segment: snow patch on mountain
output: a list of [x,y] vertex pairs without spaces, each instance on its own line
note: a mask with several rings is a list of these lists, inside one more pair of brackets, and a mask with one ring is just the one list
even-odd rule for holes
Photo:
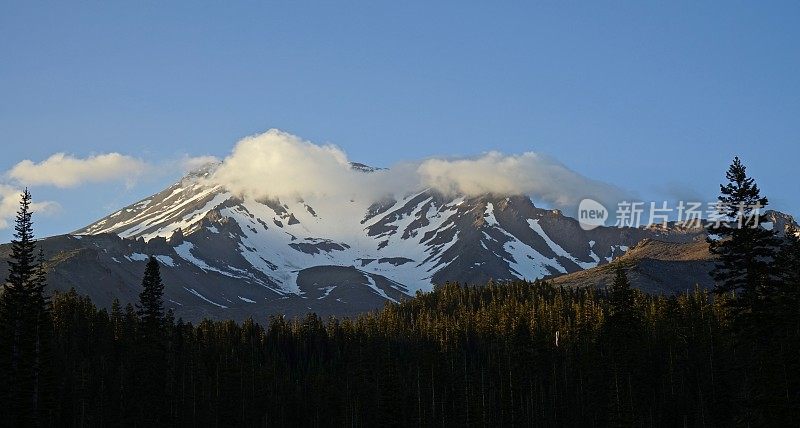
[[174,248],[175,252],[183,259],[195,265],[205,271],[211,271],[219,273],[226,276],[237,278],[241,278],[242,276],[210,266],[204,261],[194,256],[191,251],[195,248],[193,243],[187,241],[175,247]]
[[591,254],[595,260],[594,262],[582,262],[566,251],[548,236],[539,224],[539,219],[528,219],[527,221],[532,230],[544,239],[550,249],[557,255],[571,260],[583,269],[588,269],[597,266],[599,259],[593,252]]
[[[297,283],[299,272],[320,266],[353,267],[367,279],[356,288],[389,301],[397,301],[391,288],[407,295],[431,290],[434,284],[453,279],[471,281],[475,278],[532,279],[593,267],[611,260],[636,242],[636,236],[655,233],[646,231],[618,231],[603,227],[590,232],[579,230],[574,220],[562,216],[560,212],[536,208],[529,198],[521,196],[450,196],[426,189],[378,202],[355,195],[343,198],[341,192],[269,199],[260,199],[234,194],[206,179],[211,170],[201,174],[190,175],[161,192],[129,206],[77,232],[77,236],[110,233],[123,237],[157,243],[157,258],[165,267],[179,269],[191,267],[241,281],[241,293],[227,292],[246,304],[245,290],[257,286],[261,292],[276,293],[276,299],[303,299],[308,297]],[[210,288],[191,286],[186,291],[197,297],[228,308],[226,295],[210,295]],[[322,285],[314,300],[323,300],[342,291],[333,285]],[[146,261],[146,254],[128,252],[127,260]],[[372,170],[362,168],[360,174],[370,174]]]
[[195,290],[196,289],[184,287],[187,291],[205,301],[211,304],[220,308],[226,309],[229,307],[213,301],[207,298]]
[[155,258],[161,263],[167,266],[171,267],[175,267],[176,265],[172,257],[164,255],[156,255]]
[[132,254],[128,256],[124,256],[129,260],[134,261],[146,261],[150,258],[146,255],[141,253],[132,253]]

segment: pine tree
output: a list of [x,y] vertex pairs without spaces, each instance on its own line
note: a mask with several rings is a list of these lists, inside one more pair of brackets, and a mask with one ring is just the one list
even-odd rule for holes
[[713,239],[709,238],[710,251],[719,257],[719,261],[713,270],[712,275],[716,282],[715,292],[720,293],[735,292],[735,297],[729,300],[734,315],[748,315],[765,310],[764,301],[772,291],[775,278],[770,273],[779,243],[774,232],[761,226],[767,220],[761,215],[769,200],[760,194],[760,190],[752,177],[747,177],[746,168],[736,156],[726,174],[727,184],[720,185],[720,190],[718,211],[726,220],[717,225],[712,225],[711,233],[718,235]]
[[[726,301],[734,332],[733,349],[736,356],[735,363],[746,382],[742,383],[737,397],[740,402],[738,422],[744,424],[784,425],[788,414],[783,412],[792,401],[792,388],[787,376],[786,352],[794,353],[790,360],[796,360],[796,350],[789,344],[791,335],[782,326],[787,315],[782,304],[782,285],[784,281],[779,268],[781,241],[774,230],[762,226],[768,220],[761,215],[768,202],[767,198],[762,196],[755,180],[747,175],[745,167],[737,156],[726,173],[728,183],[720,186],[719,211],[726,220],[709,232],[718,235],[709,241],[711,253],[718,256],[718,261],[711,273],[716,282],[715,291],[719,294],[728,294]],[[767,411],[768,403],[779,405],[782,397],[786,404]]]
[[631,286],[625,270],[619,263],[615,268],[615,278],[608,290],[608,316],[605,322],[606,339],[610,341],[611,345],[620,349],[624,349],[635,343],[641,332],[641,317],[636,307],[636,292]]
[[139,321],[139,331],[137,347],[138,357],[137,365],[138,381],[137,395],[134,399],[137,405],[139,417],[151,424],[159,425],[165,423],[165,377],[167,373],[166,364],[166,330],[163,300],[163,294],[164,286],[160,275],[158,260],[151,255],[146,265],[137,310]]
[[9,418],[4,421],[14,424],[36,424],[47,420],[47,399],[50,363],[50,341],[52,326],[49,303],[44,293],[46,283],[42,252],[36,253],[36,242],[34,238],[31,207],[31,194],[26,188],[21,197],[20,204],[15,223],[15,231],[9,263],[9,273],[0,298],[0,342],[0,363],[2,398]]
[[635,318],[634,308],[635,300],[634,292],[630,285],[626,272],[620,264],[615,269],[615,278],[609,290],[610,316],[613,319],[620,322],[625,321],[629,321]]
[[163,294],[164,286],[161,279],[158,262],[155,257],[150,256],[146,266],[142,283],[142,290],[139,295],[138,314],[141,321],[142,327],[148,333],[152,333],[162,328],[164,320]]
[[636,292],[632,289],[625,270],[621,264],[617,262],[614,281],[608,291],[608,316],[604,325],[604,336],[603,341],[609,350],[610,362],[608,369],[610,370],[608,421],[608,426],[633,426],[635,417],[631,410],[631,403],[632,397],[627,393],[631,380],[631,373],[635,371],[635,367],[639,362],[642,334],[641,318],[636,309]]
[[[776,263],[776,267],[779,273],[780,289],[780,297],[783,304],[794,308],[795,311],[800,310],[800,273],[800,232],[794,224],[790,224],[787,228],[781,249],[777,257]],[[800,314],[795,313],[792,317],[794,321],[800,320]]]
[[115,340],[120,340],[123,336],[124,315],[122,311],[122,307],[118,298],[114,298],[111,307],[110,320],[113,330]]
[[773,356],[779,358],[777,374],[773,380],[773,384],[780,393],[781,402],[785,400],[786,406],[782,415],[777,411],[780,422],[787,426],[791,424],[791,415],[800,415],[800,359],[796,356],[800,348],[800,233],[794,224],[790,224],[785,233],[783,244],[777,258],[775,267],[780,277],[775,298],[776,303],[773,311],[772,327],[775,333],[772,342],[773,346],[771,352]]

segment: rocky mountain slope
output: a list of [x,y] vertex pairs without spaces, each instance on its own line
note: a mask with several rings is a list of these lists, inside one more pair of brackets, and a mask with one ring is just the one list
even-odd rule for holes
[[[591,287],[604,288],[613,282],[616,266],[620,265],[624,268],[632,285],[646,292],[656,294],[667,294],[680,293],[698,287],[708,289],[714,288],[714,282],[710,274],[716,262],[716,258],[710,253],[706,235],[697,235],[690,241],[669,241],[645,238],[618,258],[613,265],[607,264],[584,270],[558,276],[551,279],[554,284],[567,287]],[[763,226],[775,230],[779,236],[784,235],[790,224],[798,226],[791,216],[771,210],[764,214],[767,221]]]
[[[313,311],[323,314],[351,314],[379,307],[386,301],[396,301],[447,281],[478,283],[488,280],[533,279],[583,271],[606,264],[647,238],[652,253],[696,247],[704,238],[704,231],[675,228],[623,228],[601,227],[587,232],[580,228],[578,222],[557,211],[538,208],[526,196],[486,195],[476,197],[448,196],[428,190],[378,202],[319,195],[289,200],[261,200],[237,196],[208,180],[214,170],[212,166],[190,174],[165,190],[122,209],[74,233],[43,239],[52,287],[63,290],[72,287],[92,297],[99,305],[109,305],[115,296],[124,303],[136,301],[146,256],[155,255],[162,264],[166,303],[179,316],[194,320],[204,317],[242,319],[250,316],[261,318],[271,313],[295,315]],[[651,292],[679,292],[686,284],[652,282],[641,286]],[[654,270],[654,276],[680,269],[672,263]],[[579,276],[570,276],[576,285],[590,285]],[[7,258],[8,246],[1,246],[0,258]],[[357,164],[359,170],[369,174],[371,168]],[[654,242],[670,243],[653,247]]]
[[650,239],[644,239],[615,261],[613,265],[608,264],[552,278],[553,284],[569,287],[594,287],[603,288],[612,284],[615,273],[615,268],[618,264],[624,267],[632,285],[648,293],[663,294],[680,293],[697,287],[711,289],[714,285],[710,272],[716,262],[708,250],[708,244],[702,236],[693,241],[684,243],[667,242]]

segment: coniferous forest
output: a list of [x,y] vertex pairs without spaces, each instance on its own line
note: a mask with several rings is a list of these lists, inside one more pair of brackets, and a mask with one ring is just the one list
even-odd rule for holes
[[[0,303],[0,400],[4,426],[699,426],[799,426],[800,410],[800,242],[792,230],[783,237],[762,228],[722,227],[710,247],[720,260],[713,274],[718,285],[715,291],[696,290],[673,296],[646,295],[630,287],[625,264],[614,262],[616,277],[611,286],[602,290],[556,288],[545,281],[442,285],[432,292],[352,318],[322,319],[312,314],[298,320],[275,316],[241,322],[207,320],[191,325],[163,310],[158,262],[151,257],[143,274],[139,306],[97,308],[89,299],[72,292],[48,296],[41,260],[31,228],[30,193],[24,192],[18,216],[10,271]],[[760,222],[743,207],[768,203],[737,158],[728,171],[720,196],[733,220]]]

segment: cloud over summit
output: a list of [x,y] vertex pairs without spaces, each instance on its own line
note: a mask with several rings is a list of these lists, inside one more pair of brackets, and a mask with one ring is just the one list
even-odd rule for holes
[[475,196],[484,194],[511,195],[524,194],[557,208],[573,210],[582,198],[590,197],[603,201],[615,201],[625,197],[625,192],[614,186],[584,177],[551,158],[534,152],[511,155],[495,152],[489,152],[475,157],[456,159],[433,158],[393,165],[387,169],[366,173],[353,169],[345,152],[335,145],[318,145],[282,131],[273,129],[264,133],[246,138],[237,143],[231,154],[223,160],[212,179],[235,193],[256,197],[282,198],[315,195],[356,197],[376,199],[389,195],[399,195],[430,188],[445,194]]
[[462,194],[474,196],[483,194],[510,195],[524,194],[561,208],[575,208],[582,197],[590,197],[606,200],[620,199],[625,192],[611,185],[587,178],[573,171],[554,159],[534,152],[527,152],[516,155],[508,155],[494,151],[473,158],[449,160],[445,159],[428,159],[420,163],[416,169],[422,183],[426,186],[447,194]]
[[[266,132],[245,138],[236,143],[230,154],[222,160],[212,156],[185,157],[154,163],[132,156],[113,152],[81,158],[66,153],[57,153],[40,162],[22,160],[5,173],[6,183],[0,182],[0,229],[4,228],[17,207],[19,188],[23,186],[51,186],[59,188],[73,188],[87,183],[123,182],[130,186],[144,176],[165,176],[197,169],[210,164],[217,164],[209,184],[218,184],[237,194],[258,198],[306,198],[316,196],[372,202],[390,196],[398,197],[426,189],[432,189],[447,195],[479,196],[484,194],[505,195],[527,195],[537,202],[572,214],[581,199],[587,197],[613,204],[630,196],[617,187],[582,176],[554,159],[538,153],[506,154],[494,151],[467,158],[430,158],[396,164],[369,172],[352,167],[352,162],[341,148],[331,144],[319,145],[283,131],[272,129]],[[43,202],[33,207],[39,211],[52,212],[59,205],[53,202]]]
[[245,138],[238,142],[229,156],[225,158],[212,179],[236,193],[257,197],[301,197],[305,195],[329,195],[349,192],[361,185],[368,184],[363,173],[352,169],[345,153],[334,145],[317,145],[290,134],[274,129],[259,135]]

